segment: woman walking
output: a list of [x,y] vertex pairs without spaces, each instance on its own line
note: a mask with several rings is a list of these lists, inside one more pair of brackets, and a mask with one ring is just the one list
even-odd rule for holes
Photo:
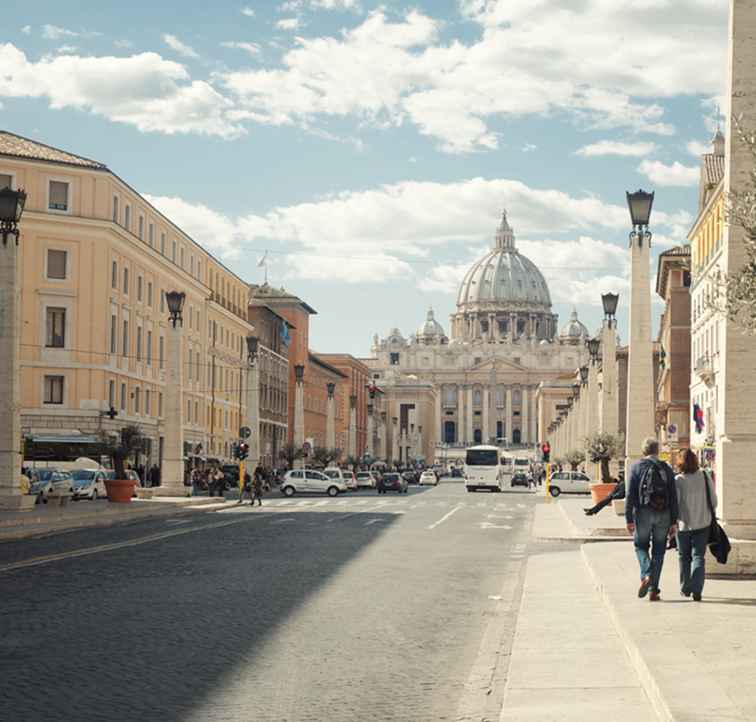
[[677,540],[680,569],[680,592],[682,596],[688,597],[692,596],[695,601],[701,601],[705,577],[705,556],[707,544],[709,540],[709,528],[712,520],[709,499],[713,508],[717,507],[716,489],[710,474],[700,468],[698,457],[690,448],[683,452],[678,474],[675,481],[679,504],[679,522]]

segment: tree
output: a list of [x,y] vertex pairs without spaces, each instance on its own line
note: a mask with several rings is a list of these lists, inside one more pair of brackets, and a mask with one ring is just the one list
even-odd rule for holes
[[586,438],[586,452],[589,460],[593,463],[600,463],[601,482],[606,483],[610,483],[613,481],[610,474],[609,467],[609,463],[612,459],[616,458],[623,452],[624,446],[624,441],[622,437],[603,432],[599,432]]
[[754,164],[750,172],[750,180],[744,190],[731,191],[725,201],[725,219],[728,224],[739,227],[744,231],[743,240],[745,255],[745,263],[738,271],[730,274],[718,273],[711,295],[706,297],[705,305],[725,314],[727,318],[749,334],[756,334],[756,131],[744,129],[738,117],[732,117],[732,125],[736,132],[739,142],[747,146],[754,160]]
[[279,451],[279,458],[287,463],[288,468],[293,468],[294,462],[302,457],[304,453],[301,447],[290,442],[282,447]]
[[135,425],[122,427],[120,442],[113,447],[112,451],[112,455],[116,479],[122,480],[126,478],[125,461],[129,459],[136,453],[142,450],[144,445],[144,438],[139,427]]
[[569,463],[572,470],[575,471],[579,465],[585,461],[586,455],[582,450],[578,449],[574,449],[565,453],[565,459],[567,463]]
[[338,449],[329,449],[325,447],[320,447],[316,446],[313,450],[312,455],[312,461],[319,466],[327,467],[332,462],[339,458],[341,451]]
[[349,455],[346,460],[346,464],[351,468],[353,472],[357,471],[360,464],[360,458],[352,455]]

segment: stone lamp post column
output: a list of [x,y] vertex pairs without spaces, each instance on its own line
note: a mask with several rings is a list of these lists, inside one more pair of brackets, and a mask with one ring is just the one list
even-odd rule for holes
[[259,339],[254,336],[247,336],[246,341],[248,354],[247,359],[246,415],[246,424],[252,432],[248,440],[249,446],[249,454],[247,464],[250,469],[255,469],[259,462],[261,453],[260,444],[259,383],[259,370],[258,361]]
[[23,190],[6,189],[0,190],[0,233],[2,240],[0,251],[0,419],[0,510],[21,511],[31,511],[34,507],[35,497],[21,492],[20,481],[22,458],[20,418],[20,284],[18,273],[19,230],[18,225],[22,215],[27,195]]
[[335,383],[330,382],[326,384],[327,390],[327,406],[326,429],[326,447],[330,450],[336,449],[335,416]]
[[305,438],[304,411],[304,365],[295,365],[295,389],[294,432],[294,443],[297,448],[301,449],[304,444]]
[[368,414],[367,419],[367,436],[366,451],[371,458],[375,458],[376,454],[375,443],[375,429],[374,406],[375,398],[377,391],[376,386],[371,382],[368,386],[369,402],[367,410]]
[[356,412],[357,400],[357,396],[353,394],[349,396],[349,402],[350,406],[349,413],[348,442],[348,455],[352,457],[357,457],[357,416]]
[[161,474],[161,485],[154,492],[157,496],[180,497],[191,495],[191,487],[184,486],[185,467],[184,462],[182,346],[183,336],[183,326],[182,311],[185,300],[185,293],[176,291],[171,291],[165,294],[169,312],[170,327],[167,334],[167,357],[165,391],[165,409],[164,452]]
[[629,237],[631,261],[631,280],[629,322],[626,443],[626,456],[625,467],[628,478],[631,465],[640,458],[643,438],[655,436],[655,415],[651,329],[650,248],[652,235],[648,229],[654,194],[640,190],[627,196],[633,229]]
[[602,432],[611,434],[616,436],[619,432],[619,410],[618,367],[616,355],[617,344],[615,315],[620,295],[608,293],[601,296],[605,314],[601,335],[601,370],[602,380],[599,406],[600,410],[599,426]]

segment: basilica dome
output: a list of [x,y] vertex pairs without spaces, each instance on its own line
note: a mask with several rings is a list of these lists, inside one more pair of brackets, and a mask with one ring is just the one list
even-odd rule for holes
[[569,321],[562,329],[560,333],[560,337],[566,340],[579,341],[588,338],[589,334],[587,327],[581,322],[579,320],[577,312],[574,307]]
[[495,247],[482,258],[475,262],[465,275],[458,293],[457,305],[460,312],[477,309],[482,305],[489,309],[504,310],[517,308],[523,310],[528,308],[534,311],[548,311],[551,306],[551,298],[547,284],[542,274],[535,264],[516,250],[513,231],[504,212],[500,225],[497,229]]
[[439,338],[445,336],[443,328],[439,322],[435,318],[433,309],[431,307],[427,313],[426,321],[419,327],[416,334],[418,337],[431,338]]

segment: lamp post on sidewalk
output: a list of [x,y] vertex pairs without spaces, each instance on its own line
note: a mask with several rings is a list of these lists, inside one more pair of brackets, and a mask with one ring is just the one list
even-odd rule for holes
[[326,429],[326,447],[331,450],[336,449],[335,418],[335,391],[336,385],[333,381],[326,384],[327,392],[327,406]]
[[246,426],[252,431],[248,441],[249,445],[249,457],[248,466],[253,469],[260,463],[260,456],[261,452],[260,437],[259,390],[259,368],[258,363],[259,339],[252,334],[245,338],[247,349],[247,373],[246,396]]
[[20,412],[20,284],[18,276],[18,253],[20,233],[19,225],[26,201],[26,194],[22,189],[14,190],[6,188],[0,191],[0,233],[2,240],[0,251],[0,417],[2,421],[0,425],[0,510],[27,511],[33,509],[35,500],[33,496],[23,494],[20,485],[22,458]]
[[153,492],[159,496],[177,497],[191,495],[191,487],[184,486],[184,472],[183,397],[182,349],[183,323],[182,313],[186,293],[175,291],[166,292],[165,297],[169,312],[170,327],[167,334],[167,359],[165,383],[165,415],[166,423],[164,431],[164,454],[161,473],[161,485]]
[[653,395],[653,367],[651,329],[650,250],[652,235],[648,228],[655,193],[639,190],[634,193],[626,193],[633,229],[629,235],[631,263],[629,323],[626,443],[626,456],[625,467],[627,475],[632,463],[640,457],[643,439],[655,435],[655,405]]
[[605,317],[602,325],[600,346],[601,350],[600,368],[601,376],[601,389],[599,407],[599,427],[602,432],[617,436],[619,432],[619,404],[618,371],[616,352],[617,345],[615,316],[619,299],[619,294],[606,293],[602,295],[602,301]]

